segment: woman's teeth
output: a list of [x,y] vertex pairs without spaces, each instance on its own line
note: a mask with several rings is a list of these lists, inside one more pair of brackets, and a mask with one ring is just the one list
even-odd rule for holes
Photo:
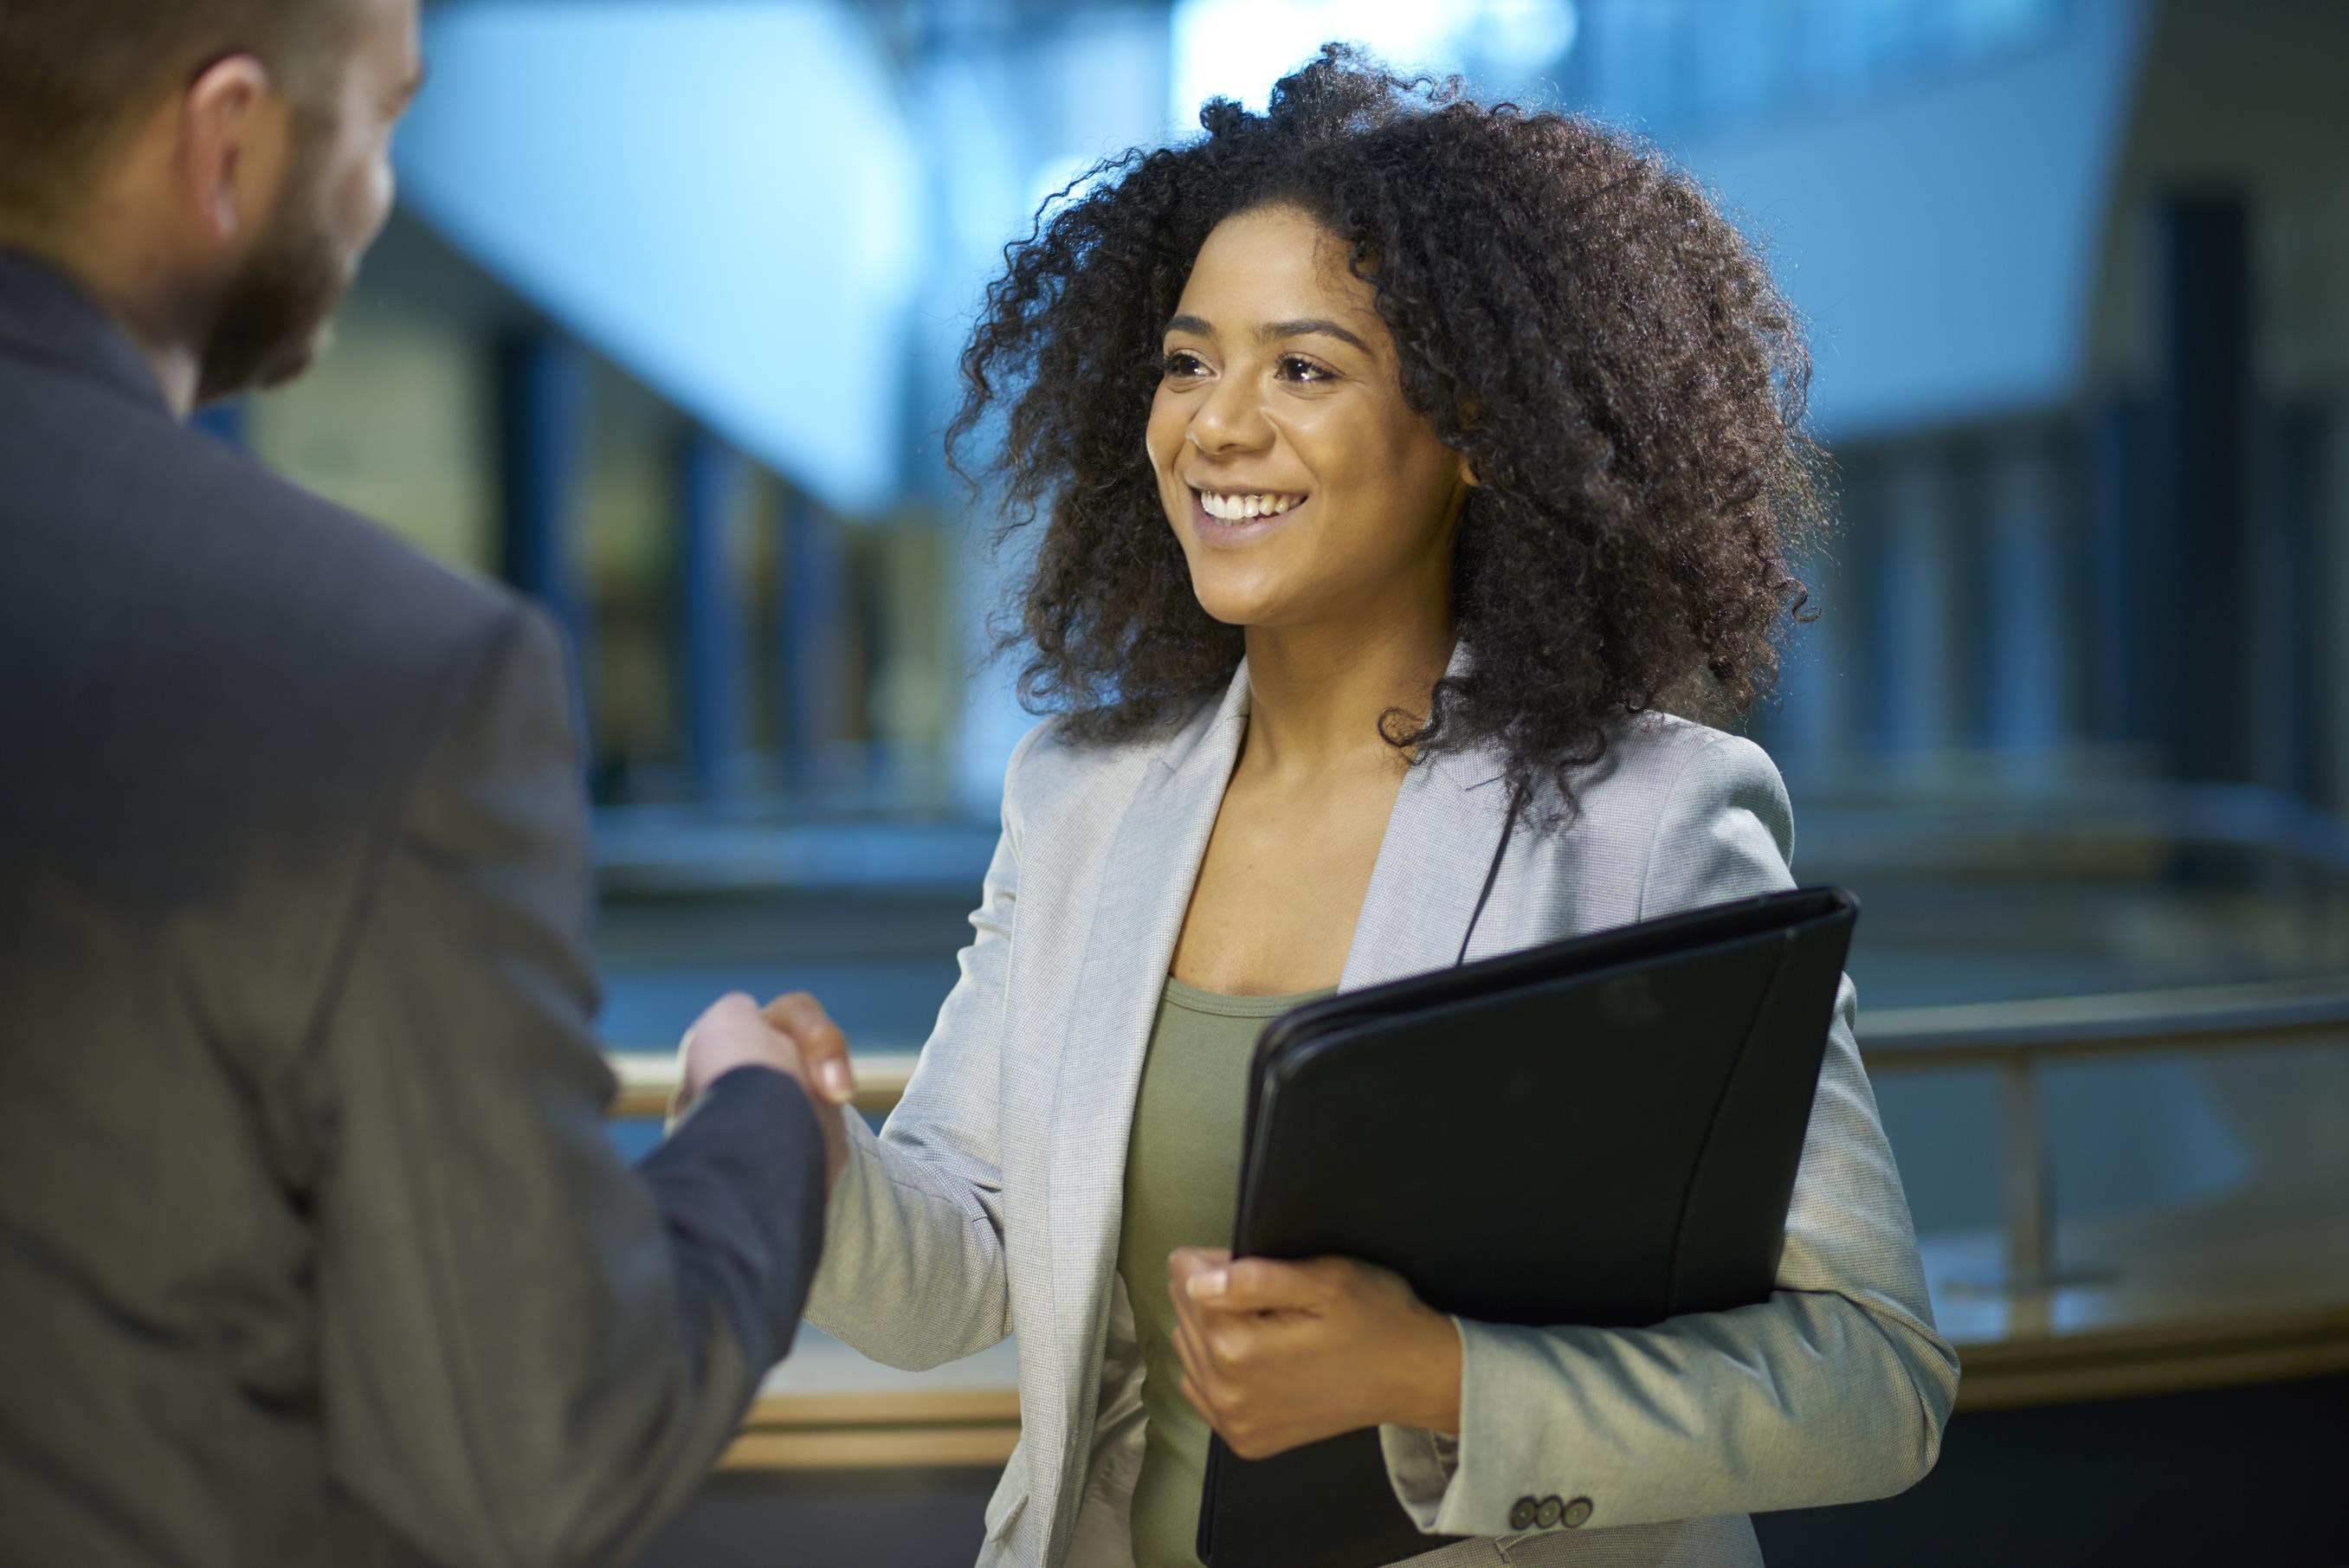
[[1209,516],[1221,521],[1237,521],[1282,514],[1306,499],[1300,495],[1261,494],[1223,495],[1202,490],[1198,492],[1203,509]]

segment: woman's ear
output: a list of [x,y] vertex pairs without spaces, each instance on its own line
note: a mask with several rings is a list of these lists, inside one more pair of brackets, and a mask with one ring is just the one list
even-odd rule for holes
[[[1481,410],[1477,400],[1463,392],[1457,407],[1461,430],[1464,434],[1473,432],[1479,427]],[[1468,488],[1478,488],[1481,483],[1473,461],[1465,452],[1457,453],[1460,481]]]

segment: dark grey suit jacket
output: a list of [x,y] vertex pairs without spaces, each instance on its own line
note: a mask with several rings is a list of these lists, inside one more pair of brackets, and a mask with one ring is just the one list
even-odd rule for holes
[[580,770],[559,645],[543,621],[498,589],[463,580],[172,421],[134,347],[57,273],[0,252],[0,1564],[216,1565],[623,1563],[702,1476],[795,1326],[821,1243],[823,1163],[813,1115],[795,1084],[763,1068],[730,1074],[672,1140],[633,1172],[614,1154],[601,1119],[615,1085],[592,1040]]

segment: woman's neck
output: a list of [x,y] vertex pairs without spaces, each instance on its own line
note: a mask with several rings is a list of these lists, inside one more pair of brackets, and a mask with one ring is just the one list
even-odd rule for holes
[[1304,781],[1401,756],[1381,738],[1381,717],[1394,708],[1423,719],[1432,686],[1448,666],[1455,635],[1447,607],[1420,617],[1381,615],[1303,627],[1248,627],[1246,635],[1252,707],[1242,766],[1262,779]]

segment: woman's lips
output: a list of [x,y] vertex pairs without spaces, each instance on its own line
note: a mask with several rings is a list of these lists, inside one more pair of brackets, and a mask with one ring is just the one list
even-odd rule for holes
[[1206,511],[1200,490],[1190,490],[1194,532],[1204,544],[1229,547],[1249,543],[1286,523],[1311,502],[1308,495],[1282,512],[1239,520],[1218,519]]

